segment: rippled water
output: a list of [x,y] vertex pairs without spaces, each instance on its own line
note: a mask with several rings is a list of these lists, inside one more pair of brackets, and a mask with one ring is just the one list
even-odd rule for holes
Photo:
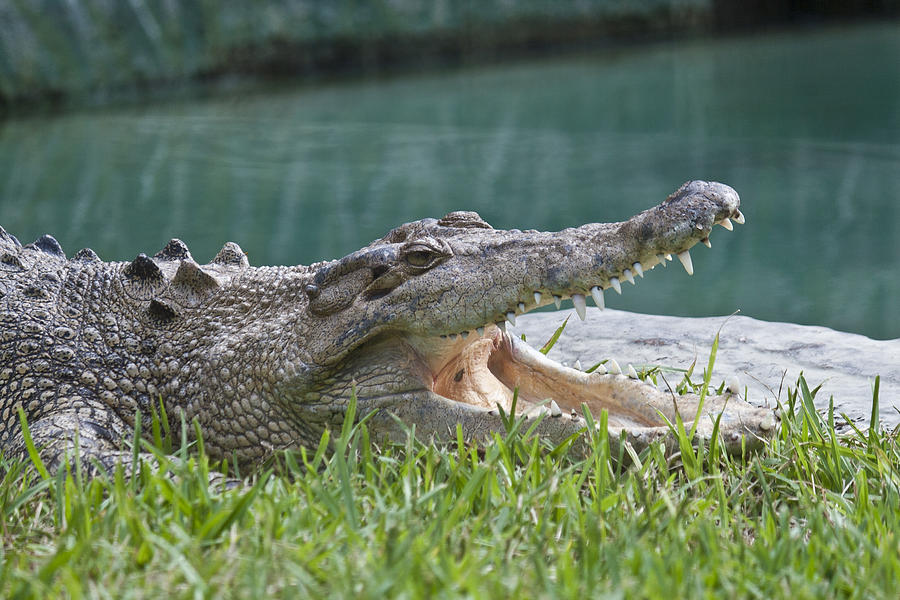
[[819,324],[880,338],[900,337],[900,35],[900,24],[881,25],[636,47],[578,57],[313,87],[271,89],[251,95],[0,123],[0,224],[26,241],[51,232],[69,253],[90,245],[105,259],[124,259],[160,249],[171,236],[186,240],[197,260],[208,260],[227,239],[239,242],[254,264],[303,263],[346,255],[402,222],[462,209],[478,210],[494,227],[556,229],[591,221],[619,220],[661,201],[684,180],[698,178],[726,181],[741,193],[748,224],[731,235],[721,229],[712,237],[713,250],[694,250],[695,277],[689,278],[678,268],[658,269],[620,297],[606,296],[610,307],[665,314],[706,315],[740,312],[757,318]]

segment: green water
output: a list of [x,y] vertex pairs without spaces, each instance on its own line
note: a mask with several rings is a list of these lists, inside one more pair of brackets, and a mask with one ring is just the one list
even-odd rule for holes
[[462,209],[478,210],[494,227],[557,229],[586,222],[620,220],[659,202],[687,178],[726,181],[741,193],[748,225],[712,235],[713,251],[699,246],[693,253],[696,275],[688,278],[678,266],[655,270],[620,297],[607,294],[608,306],[660,314],[709,315],[735,312],[765,319],[824,325],[884,339],[900,335],[900,23],[655,45],[567,58],[315,87],[272,89],[250,95],[0,123],[0,224],[26,241],[51,232],[70,254],[88,245],[106,259],[124,259],[159,250],[171,236],[186,240],[198,261],[209,260],[226,239],[239,242],[253,264],[306,263],[348,254],[402,222]]

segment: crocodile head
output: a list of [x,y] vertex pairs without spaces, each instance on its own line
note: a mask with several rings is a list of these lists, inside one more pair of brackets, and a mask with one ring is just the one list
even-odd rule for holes
[[[698,242],[706,242],[716,223],[731,230],[731,220],[743,222],[737,193],[727,185],[693,180],[685,184],[658,206],[619,223],[585,225],[556,232],[496,230],[473,212],[453,212],[440,219],[425,219],[400,226],[372,244],[337,261],[313,265],[305,291],[316,334],[307,336],[309,357],[317,373],[307,373],[308,380],[320,381],[315,396],[345,396],[352,383],[364,409],[381,407],[416,425],[418,430],[441,435],[461,421],[467,434],[495,430],[490,423],[498,405],[508,412],[516,389],[520,411],[542,410],[565,417],[565,427],[548,419],[547,427],[564,436],[584,424],[577,415],[585,402],[595,415],[607,408],[611,424],[639,445],[665,435],[665,420],[680,409],[686,421],[695,417],[689,410],[700,399],[663,394],[652,386],[616,373],[585,373],[554,363],[505,330],[505,324],[536,308],[571,298],[579,317],[584,318],[587,297],[602,308],[604,293],[677,256],[689,274],[693,271],[688,250]],[[706,412],[730,405],[723,423],[735,423],[735,444],[747,434],[761,438],[772,429],[771,415],[728,396],[707,402]]]

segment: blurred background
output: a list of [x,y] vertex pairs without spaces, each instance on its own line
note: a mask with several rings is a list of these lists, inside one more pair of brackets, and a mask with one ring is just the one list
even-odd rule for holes
[[607,294],[608,307],[675,315],[742,314],[762,319],[822,325],[881,339],[900,337],[900,0],[651,0],[615,1],[285,0],[258,2],[147,0],[0,0],[0,225],[27,242],[46,232],[55,236],[69,255],[88,245],[106,260],[128,260],[140,252],[155,253],[173,236],[186,240],[198,262],[207,262],[228,239],[240,243],[254,265],[310,263],[351,253],[401,223],[458,210],[476,210],[495,227],[554,230],[591,221],[617,221],[658,203],[687,179],[713,179],[738,189],[748,223],[731,234],[718,227],[711,250],[697,246],[692,279],[679,266],[654,272],[621,296]]

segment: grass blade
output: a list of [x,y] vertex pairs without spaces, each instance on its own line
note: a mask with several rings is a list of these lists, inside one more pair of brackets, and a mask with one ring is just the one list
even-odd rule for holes
[[17,409],[22,433],[29,457],[38,472],[43,479],[49,479],[50,475],[43,462],[34,444],[27,421],[26,416],[21,404],[17,404]]
[[556,330],[549,340],[540,348],[540,352],[545,355],[552,349],[559,339],[565,328],[569,319],[569,316],[567,316],[560,326]]

